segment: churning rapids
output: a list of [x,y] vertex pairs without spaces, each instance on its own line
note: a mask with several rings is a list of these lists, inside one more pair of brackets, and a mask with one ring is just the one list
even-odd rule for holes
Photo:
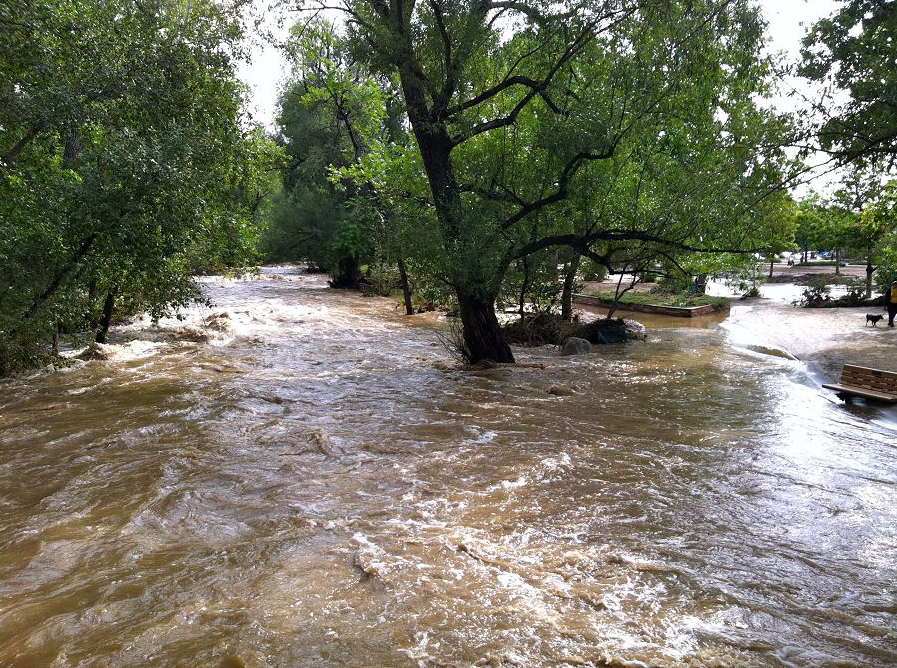
[[[801,363],[739,347],[725,328],[651,330],[648,343],[604,347],[589,355],[562,359],[550,348],[516,352],[521,359],[547,368],[504,368],[475,372],[437,368],[450,361],[433,320],[390,315],[391,301],[326,289],[323,279],[288,269],[269,269],[257,280],[206,280],[215,307],[192,310],[186,321],[157,328],[140,321],[117,331],[107,359],[0,383],[0,665],[16,668],[154,666],[338,667],[601,666],[881,666],[897,664],[897,449],[890,413],[859,405],[849,410],[819,392]],[[571,397],[549,394],[552,385],[572,390]]]

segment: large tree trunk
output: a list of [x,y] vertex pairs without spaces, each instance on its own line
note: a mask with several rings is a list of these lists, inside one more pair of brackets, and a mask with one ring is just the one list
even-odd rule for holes
[[[474,240],[466,236],[460,186],[455,178],[451,154],[454,145],[444,118],[429,108],[427,84],[410,43],[409,31],[402,35],[407,41],[407,58],[397,64],[407,113],[416,139],[433,198],[433,202],[446,250],[456,267],[450,281],[456,287],[463,328],[464,354],[472,364],[487,360],[497,362],[514,362],[513,355],[503,337],[494,309],[494,293],[489,296],[489,290],[483,291],[484,281],[470,267],[481,250],[474,247]],[[502,277],[497,275],[490,283],[495,291]]]
[[572,321],[573,315],[573,292],[575,285],[576,276],[580,265],[581,259],[581,255],[577,255],[565,268],[565,274],[561,302],[561,316],[563,320],[568,322]]
[[107,339],[107,335],[110,328],[114,310],[115,296],[114,291],[108,292],[104,301],[102,317],[100,321],[100,328],[96,335],[95,339],[96,343],[105,344]]
[[510,348],[504,338],[494,310],[494,300],[485,300],[458,294],[461,319],[463,327],[463,354],[467,361],[474,364],[488,360],[501,363],[511,363],[515,361]]
[[405,263],[403,258],[399,255],[398,260],[398,266],[400,274],[400,282],[403,294],[406,315],[414,315],[414,310],[412,302],[412,294]]
[[345,289],[358,289],[361,282],[362,276],[358,259],[350,256],[341,259],[339,263],[338,272],[329,283],[332,288]]

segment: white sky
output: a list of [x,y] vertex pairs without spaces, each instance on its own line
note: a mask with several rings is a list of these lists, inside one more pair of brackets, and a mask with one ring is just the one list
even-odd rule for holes
[[[801,41],[810,26],[821,18],[831,15],[842,2],[835,0],[757,0],[769,24],[770,49],[775,52],[784,52],[790,60],[796,60],[799,55]],[[286,74],[286,64],[278,50],[269,44],[261,42],[254,45],[252,62],[243,64],[240,70],[241,77],[249,85],[251,93],[250,111],[255,120],[273,129],[278,97],[278,87]],[[774,105],[783,110],[794,110],[798,103],[785,95],[793,88],[804,94],[811,94],[812,90],[801,80],[782,81],[782,96],[774,100]],[[270,0],[255,0],[259,9],[268,5]],[[276,19],[269,16],[269,25],[274,26]],[[285,35],[285,28],[279,31],[280,35]]]

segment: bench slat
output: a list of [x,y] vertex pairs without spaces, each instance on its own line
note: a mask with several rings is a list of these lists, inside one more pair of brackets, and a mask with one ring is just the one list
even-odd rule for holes
[[842,384],[823,384],[822,387],[841,393],[875,399],[886,402],[893,403],[897,403],[897,394],[881,392],[865,388]]
[[845,364],[843,368],[840,383],[823,384],[824,388],[831,389],[842,395],[857,396],[889,403],[897,403],[897,373],[866,367]]

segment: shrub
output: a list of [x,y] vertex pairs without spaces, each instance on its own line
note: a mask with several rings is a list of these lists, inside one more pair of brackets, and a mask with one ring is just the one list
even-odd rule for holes
[[820,279],[815,281],[810,285],[805,287],[800,298],[794,301],[794,305],[806,308],[818,307],[831,300],[830,294],[831,290],[825,279]]

